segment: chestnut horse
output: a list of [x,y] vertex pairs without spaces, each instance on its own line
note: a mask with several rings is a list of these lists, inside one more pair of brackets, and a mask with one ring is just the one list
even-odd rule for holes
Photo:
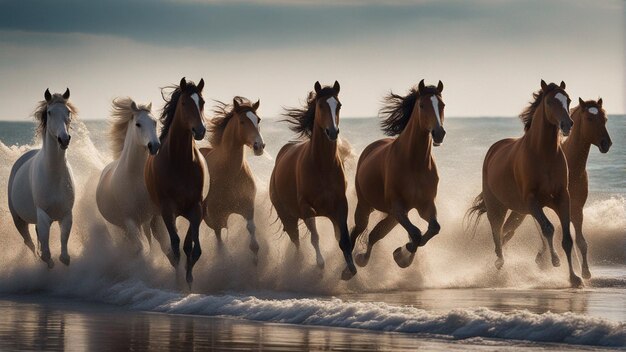
[[210,176],[210,185],[208,193],[203,202],[203,213],[206,224],[215,231],[219,243],[221,243],[221,230],[227,227],[227,221],[229,216],[234,213],[243,216],[247,223],[247,229],[250,235],[250,249],[254,255],[253,260],[256,265],[258,260],[257,256],[259,247],[255,237],[256,227],[254,221],[254,204],[256,193],[256,188],[253,175],[244,156],[244,147],[248,146],[254,150],[255,156],[263,155],[265,145],[260,132],[260,119],[256,113],[260,104],[259,100],[253,104],[244,97],[234,97],[232,106],[219,102],[214,112],[216,116],[211,120],[210,135],[211,148],[201,148],[200,151],[206,160]]
[[[569,173],[569,183],[571,220],[574,226],[576,237],[576,243],[582,257],[582,277],[588,280],[591,276],[587,258],[587,244],[582,231],[583,215],[583,208],[586,202],[588,194],[588,177],[586,169],[586,165],[591,145],[597,146],[601,153],[607,153],[613,143],[606,128],[607,117],[602,107],[602,98],[597,101],[590,100],[585,102],[579,97],[579,105],[570,112],[574,123],[570,136],[561,144],[566,157]],[[507,219],[504,226],[503,246],[513,237],[516,229],[524,219],[525,215],[513,212]],[[547,242],[542,238],[542,249],[538,254],[536,260],[539,264],[547,249]]]
[[161,146],[158,154],[148,157],[145,168],[145,179],[148,192],[159,210],[169,234],[175,265],[180,261],[180,241],[176,226],[176,218],[181,215],[189,221],[189,226],[185,239],[183,248],[187,258],[186,267],[186,279],[190,287],[193,280],[192,271],[193,267],[201,255],[199,236],[199,227],[202,220],[202,195],[205,175],[203,158],[193,140],[203,140],[206,130],[203,121],[204,101],[201,94],[204,84],[202,78],[197,86],[183,77],[179,86],[175,87],[169,98],[164,98],[166,102],[160,117],[162,127],[160,136]]
[[[394,251],[393,256],[399,266],[405,268],[411,264],[418,246],[423,246],[440,231],[440,226],[437,220],[435,201],[439,179],[434,159],[431,153],[431,145],[437,146],[442,143],[445,133],[443,126],[444,114],[444,104],[441,97],[443,85],[440,80],[437,86],[425,86],[423,79],[416,88],[411,89],[408,95],[402,96],[391,93],[385,100],[387,104],[381,109],[381,114],[384,118],[382,125],[384,133],[398,138],[386,138],[373,142],[364,149],[358,161],[355,184],[358,202],[355,214],[355,226],[350,234],[353,245],[367,227],[370,214],[374,209],[386,213],[386,217],[377,224],[370,233],[366,252],[355,257],[356,263],[360,266],[364,266],[368,263],[374,244],[384,238],[399,222],[409,234],[410,242]],[[408,211],[416,208],[421,218],[428,221],[428,231],[422,236],[421,231],[409,220]]]
[[495,263],[496,268],[500,269],[504,263],[502,251],[502,226],[508,210],[521,214],[531,214],[540,225],[542,232],[550,247],[553,266],[561,265],[552,243],[554,228],[542,209],[548,207],[554,210],[559,217],[563,231],[562,245],[568,259],[570,282],[573,287],[582,286],[582,280],[575,274],[572,264],[573,241],[570,232],[570,197],[568,189],[568,170],[565,155],[561,147],[559,129],[567,136],[572,128],[573,122],[569,114],[569,97],[565,91],[565,83],[548,85],[542,80],[540,90],[533,95],[534,100],[520,116],[525,125],[525,135],[518,139],[510,138],[498,141],[487,152],[483,166],[483,189],[481,194],[477,196],[467,214],[470,218],[475,215],[476,223],[485,212],[491,225],[497,259]]
[[292,124],[291,130],[306,138],[304,141],[287,143],[278,153],[270,181],[270,198],[284,227],[294,245],[299,249],[299,238],[298,221],[302,218],[311,234],[311,242],[315,249],[317,265],[321,270],[324,266],[324,261],[319,248],[319,237],[314,217],[321,216],[329,218],[332,223],[347,265],[342,274],[342,279],[350,279],[356,272],[351,252],[352,248],[347,227],[348,204],[346,196],[346,182],[343,164],[338,148],[339,120],[340,103],[338,97],[340,86],[336,80],[333,87],[322,87],[318,81],[314,84],[314,92],[308,93],[307,106],[301,109],[288,109],[285,115],[286,121]]

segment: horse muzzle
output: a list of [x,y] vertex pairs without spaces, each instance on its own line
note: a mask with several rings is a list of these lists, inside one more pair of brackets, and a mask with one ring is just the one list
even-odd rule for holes
[[559,127],[562,132],[564,136],[569,136],[569,134],[573,125],[573,121],[572,120],[568,118],[567,120],[562,120],[559,125]]
[[61,136],[57,137],[58,142],[61,149],[65,150],[68,148],[71,138],[71,136],[70,135],[66,135],[64,138],[60,137]]
[[258,156],[263,155],[265,146],[265,143],[261,142],[255,142],[252,147],[253,150],[255,155]]
[[442,144],[446,133],[443,127],[439,127],[432,131],[431,133],[433,140],[433,146],[439,146]]
[[195,129],[197,128],[192,128],[192,133],[195,140],[202,140],[204,137],[206,133],[206,128],[203,126],[199,127],[201,128]]
[[607,153],[612,145],[612,142],[610,138],[606,139],[607,138],[603,138],[600,142],[598,146],[600,152],[604,154],[605,153]]
[[326,135],[330,141],[336,141],[338,137],[339,131],[339,129],[331,128],[326,128],[325,131]]
[[157,142],[153,143],[151,142],[147,144],[147,146],[148,150],[151,155],[156,155],[161,145],[159,142]]

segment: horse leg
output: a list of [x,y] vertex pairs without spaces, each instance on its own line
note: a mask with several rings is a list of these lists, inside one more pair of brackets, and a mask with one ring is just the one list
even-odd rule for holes
[[437,212],[436,207],[433,200],[423,209],[419,213],[422,218],[428,222],[428,228],[425,234],[423,235],[419,244],[420,247],[425,245],[426,243],[440,232],[441,227],[437,220]]
[[576,243],[581,253],[582,259],[582,275],[584,279],[588,279],[592,277],[589,268],[587,254],[588,247],[582,231],[583,217],[583,207],[575,205],[571,207],[571,220],[574,226],[576,237]]
[[278,208],[276,208],[278,216],[281,221],[283,225],[283,229],[288,235],[291,241],[295,246],[298,251],[299,247],[299,238],[298,219],[287,214],[281,213]]
[[180,238],[177,232],[174,214],[170,211],[162,210],[162,218],[168,232],[170,239],[170,246],[172,259],[170,261],[174,267],[177,267],[180,261]]
[[41,247],[41,253],[40,257],[42,261],[47,262],[48,268],[53,269],[54,263],[51,257],[49,246],[49,236],[50,228],[52,221],[45,211],[38,208],[37,211],[37,225],[36,227],[37,237]]
[[490,204],[485,197],[487,209],[487,216],[491,226],[493,239],[495,247],[495,251],[497,258],[495,262],[495,267],[499,270],[501,269],[504,263],[502,248],[502,227],[506,214],[507,209],[500,204]]
[[18,231],[23,238],[24,242],[29,249],[36,255],[36,249],[31,237],[28,226],[30,225],[18,216],[14,214],[12,214],[14,222],[15,225]]
[[258,264],[258,257],[259,245],[256,238],[256,226],[254,222],[254,218],[253,215],[245,220],[247,221],[246,227],[248,231],[250,236],[250,240],[249,249],[252,251],[253,255],[253,262],[255,266]]
[[519,213],[518,212],[512,211],[506,220],[503,227],[503,232],[504,234],[502,242],[502,247],[511,240],[515,233],[515,231],[521,224],[524,220],[527,215]]
[[[350,235],[352,246],[353,251],[356,245],[358,238],[366,229],[369,221],[369,217],[374,208],[372,208],[364,205],[363,201],[358,202],[355,213],[355,225],[352,229]],[[363,266],[362,264],[358,266]]]
[[[557,254],[554,249],[553,243],[554,227],[546,216],[541,206],[534,199],[534,197],[531,197],[530,203],[529,207],[532,215],[539,224],[544,237],[547,241],[551,255],[552,263],[554,267],[558,267],[560,265],[560,261]],[[569,228],[569,208],[567,212],[568,230]]]
[[148,222],[144,222],[146,223],[141,224],[141,232],[143,232],[144,236],[145,236],[149,246],[152,247],[152,234],[150,228],[150,226]]
[[540,250],[537,254],[535,260],[536,263],[540,268],[545,269],[546,265],[544,258],[546,254],[548,251],[548,241],[542,233],[538,233],[542,244],[542,248]]
[[202,252],[199,237],[199,227],[202,220],[202,208],[200,204],[193,209],[186,215],[189,222],[189,227],[185,239],[183,248],[187,257],[186,274],[186,280],[190,289],[193,281],[193,276],[192,274],[193,268],[200,257]]
[[399,267],[404,268],[408,267],[412,262],[414,258],[416,250],[422,239],[422,232],[413,224],[412,224],[408,216],[408,210],[407,210],[397,205],[393,209],[392,214],[400,224],[408,233],[410,241],[404,246],[398,247],[393,253],[394,259]]
[[130,246],[132,246],[132,255],[136,257],[142,252],[142,245],[140,236],[141,232],[140,226],[131,219],[127,219],[125,222],[126,233],[125,233],[127,241],[129,241]]
[[565,190],[565,194],[560,197],[557,208],[557,212],[563,231],[562,246],[566,254],[569,269],[570,281],[572,287],[581,287],[583,283],[581,279],[575,273],[573,269],[572,256],[573,250],[573,242],[570,230],[570,203],[569,194]]
[[163,220],[162,216],[155,215],[150,221],[150,228],[152,235],[157,241],[162,251],[166,256],[168,260],[173,267],[176,267],[178,263],[175,257],[171,242],[169,239],[169,235],[165,235],[168,231]]
[[319,269],[324,269],[325,263],[319,247],[319,234],[316,225],[315,218],[311,217],[304,220],[306,227],[310,231],[311,235],[311,242],[316,252],[316,259],[317,265]]
[[355,256],[355,261],[358,266],[362,267],[366,266],[369,261],[373,247],[376,243],[387,235],[398,223],[396,218],[388,214],[385,218],[378,222],[369,234],[368,239],[367,249],[365,253],[362,253]]
[[70,235],[73,222],[73,217],[71,212],[63,218],[60,222],[61,246],[61,253],[59,257],[60,261],[68,267],[70,263],[70,257],[68,253],[68,249],[67,246]]

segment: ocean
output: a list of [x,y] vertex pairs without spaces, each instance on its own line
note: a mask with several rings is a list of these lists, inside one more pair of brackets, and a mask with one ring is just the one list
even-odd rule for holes
[[[75,121],[71,129],[72,139],[67,156],[74,173],[77,192],[69,251],[73,261],[68,268],[59,263],[50,270],[26,248],[14,227],[8,210],[6,191],[11,165],[21,154],[37,145],[32,122],[0,122],[0,317],[0,350],[113,350],[117,349],[184,350],[207,348],[219,350],[463,350],[514,350],[522,347],[532,350],[595,350],[626,347],[626,116],[610,116],[607,126],[614,143],[607,155],[592,147],[588,164],[590,195],[586,205],[584,229],[589,248],[592,277],[582,289],[570,289],[559,233],[555,237],[555,246],[563,264],[557,268],[539,268],[533,259],[542,244],[535,223],[527,218],[505,250],[505,266],[499,271],[494,268],[495,255],[487,220],[483,219],[474,236],[464,231],[463,216],[480,189],[482,161],[489,146],[499,139],[523,135],[523,124],[514,118],[446,118],[447,135],[442,146],[433,149],[441,179],[436,203],[442,229],[439,235],[418,250],[414,263],[407,269],[399,269],[391,257],[394,249],[407,241],[407,234],[398,226],[374,248],[369,265],[348,282],[339,280],[344,264],[329,221],[317,219],[326,269],[321,273],[315,265],[315,253],[302,223],[300,253],[296,252],[272,211],[267,186],[275,155],[282,145],[294,137],[283,122],[264,117],[260,127],[267,145],[265,156],[256,157],[250,152],[247,157],[257,180],[256,221],[260,249],[258,266],[252,265],[244,220],[232,215],[222,249],[217,248],[214,233],[203,224],[201,230],[203,253],[195,268],[193,291],[189,293],[157,245],[152,249],[146,244],[142,254],[133,256],[120,249],[124,240],[102,220],[95,206],[94,190],[101,170],[110,160],[106,135],[107,121]],[[353,181],[357,157],[366,145],[382,136],[375,118],[341,118],[341,138],[353,146],[353,156],[347,163],[349,214],[350,227],[356,201]],[[55,261],[60,251],[58,226],[52,226],[50,247]],[[423,231],[426,225],[413,210],[409,215]],[[373,213],[370,228],[382,215]],[[179,229],[186,229],[185,220],[180,220]],[[548,210],[550,219],[556,223],[556,217]]]

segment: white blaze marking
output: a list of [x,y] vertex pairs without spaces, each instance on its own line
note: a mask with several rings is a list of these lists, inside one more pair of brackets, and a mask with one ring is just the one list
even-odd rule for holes
[[192,99],[195,103],[197,107],[199,114],[200,112],[199,101],[199,97],[197,93],[193,93],[191,96]]
[[555,96],[555,98],[559,100],[562,104],[563,108],[568,112],[567,103],[567,97],[561,93],[557,93]]
[[338,102],[334,97],[331,97],[327,99],[327,102],[330,108],[332,118],[334,127],[337,128],[337,124],[336,109]]
[[431,100],[436,117],[438,126],[442,126],[441,120],[440,118],[439,107],[438,109],[439,102],[438,98],[434,95],[432,97],[431,95]]
[[259,128],[258,123],[258,118],[252,111],[248,111],[247,113],[246,111],[246,115],[257,129]]
[[594,114],[592,115],[597,115],[599,111],[597,108],[593,107],[592,107],[588,109],[589,113]]

